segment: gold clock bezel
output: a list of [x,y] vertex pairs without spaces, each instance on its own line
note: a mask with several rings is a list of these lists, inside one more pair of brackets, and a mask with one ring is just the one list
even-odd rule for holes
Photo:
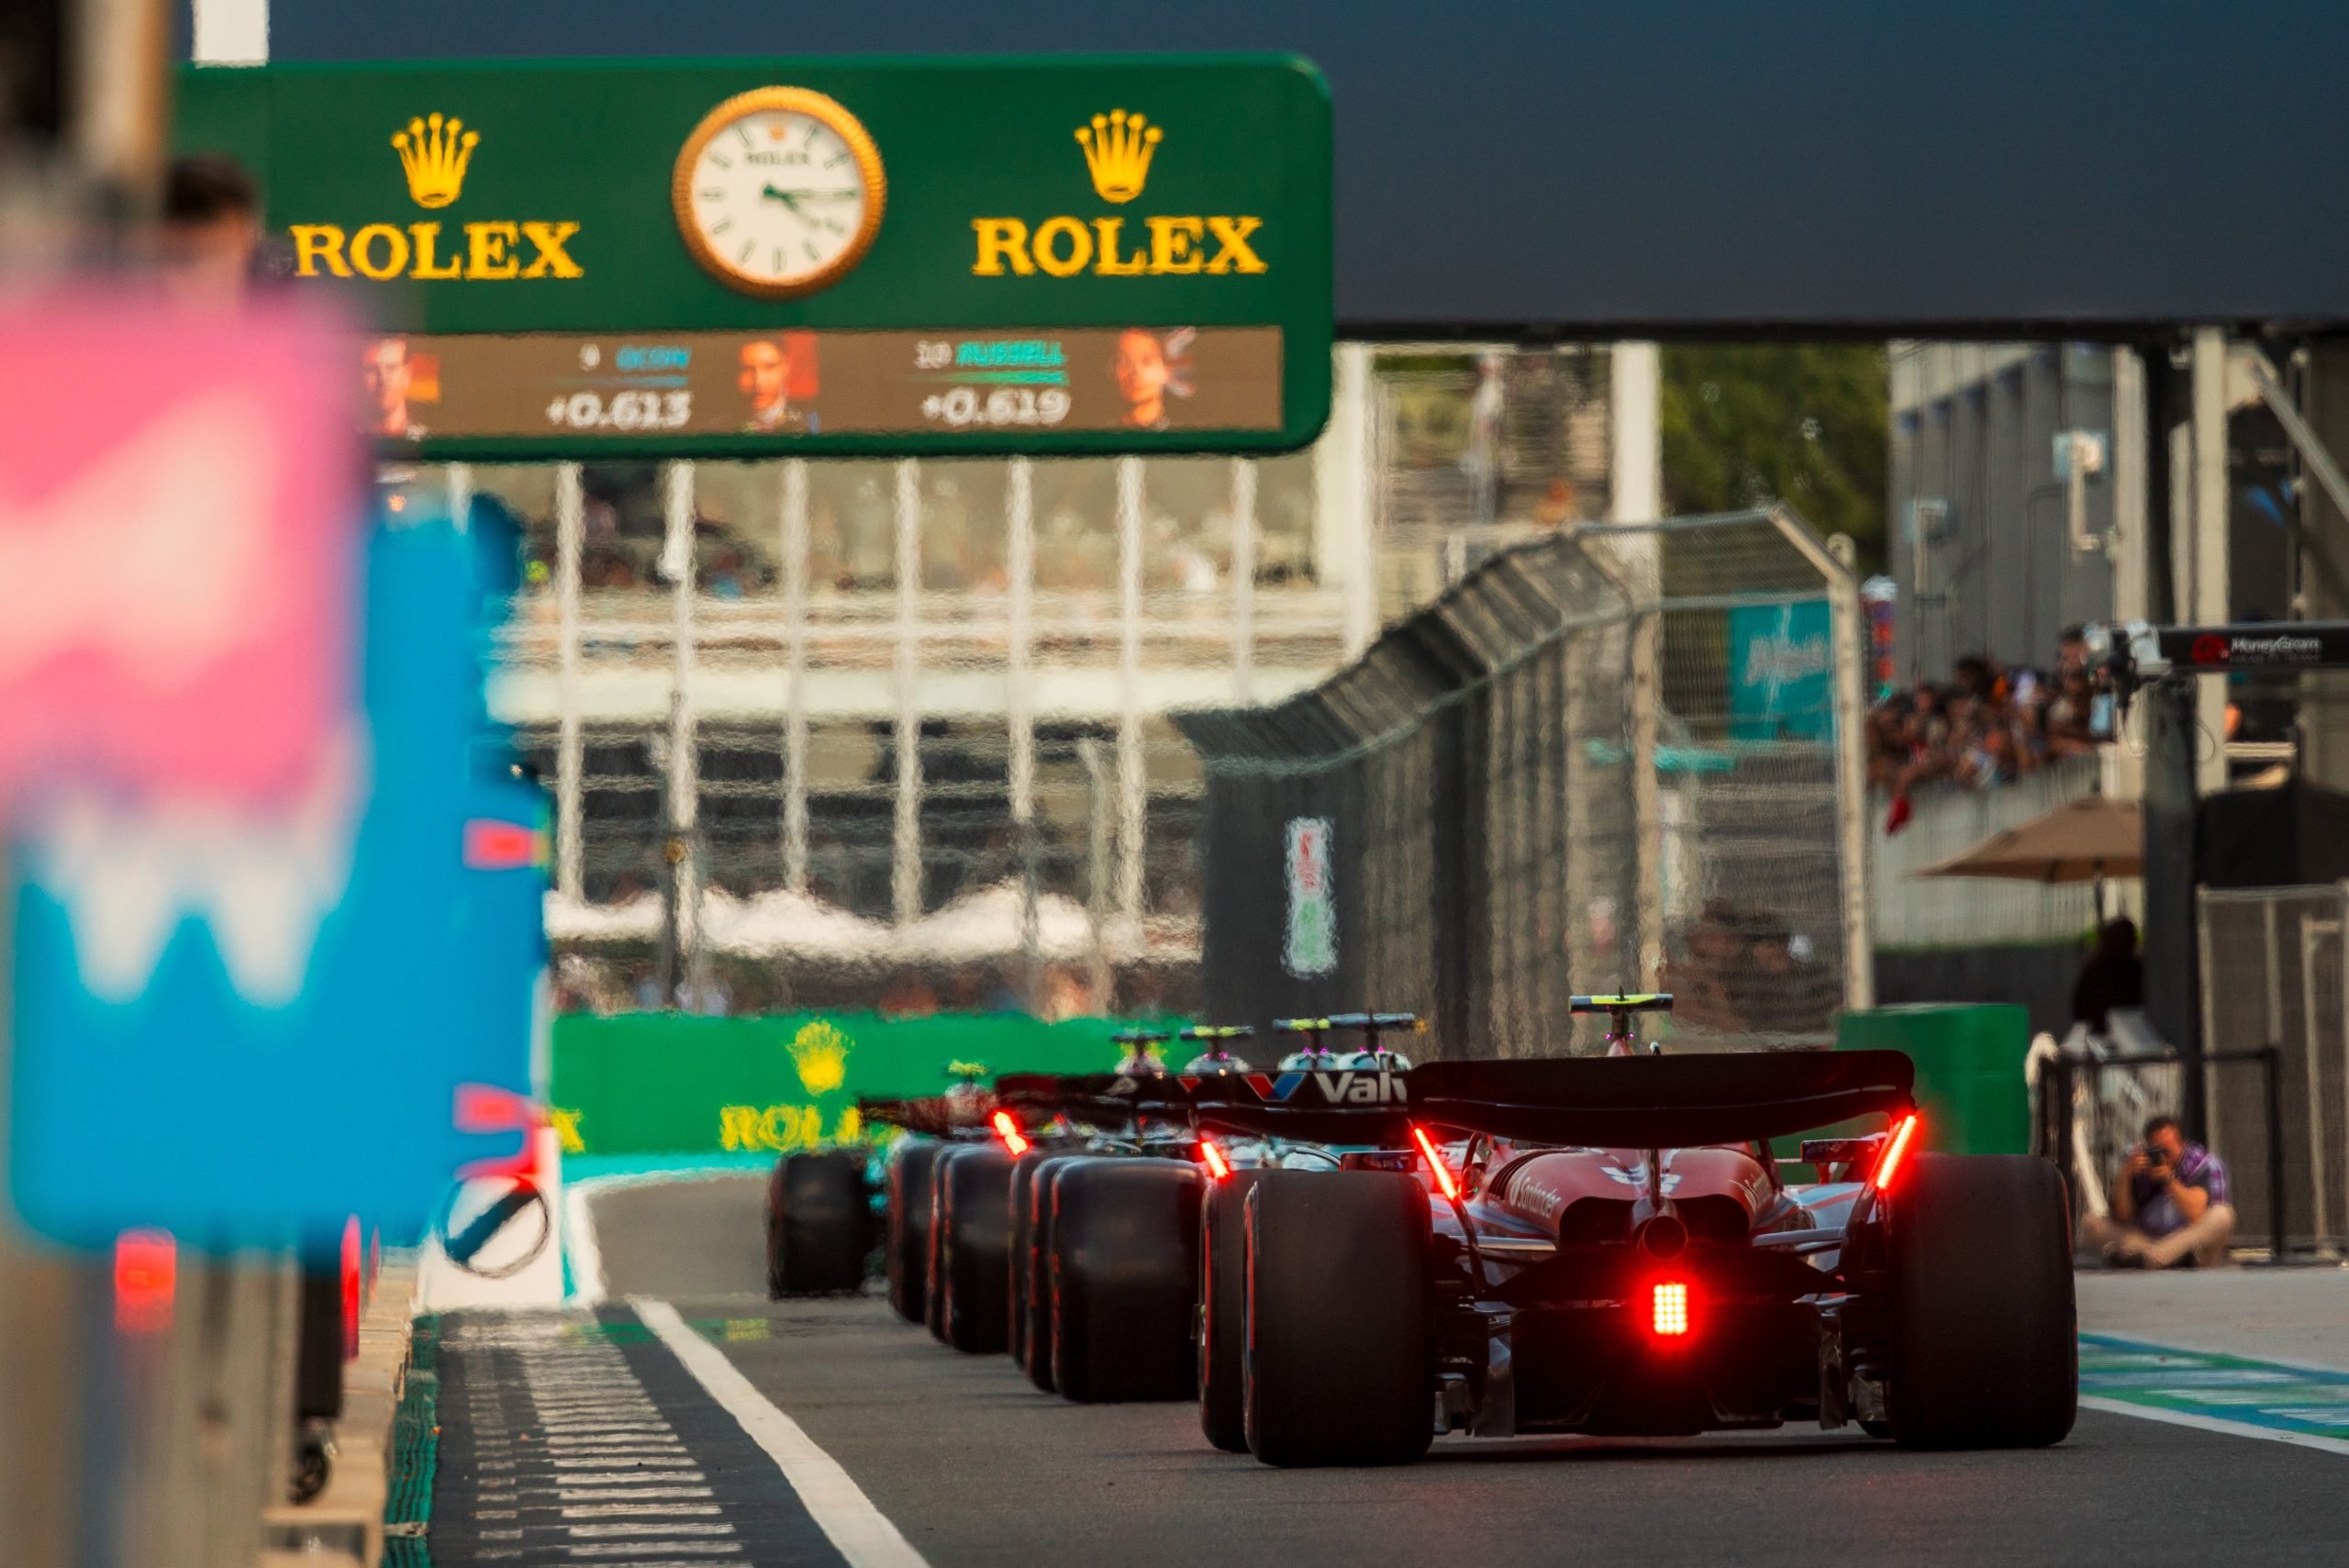
[[[763,298],[792,298],[816,293],[839,281],[862,261],[875,239],[885,206],[887,183],[876,144],[859,119],[836,100],[814,90],[772,85],[742,93],[722,102],[701,119],[682,147],[673,172],[673,209],[679,231],[690,253],[704,269],[738,292]],[[769,111],[796,112],[819,120],[839,135],[855,161],[868,195],[864,214],[848,246],[828,264],[805,276],[779,283],[743,272],[710,246],[696,223],[692,204],[693,172],[707,146],[745,115]]]

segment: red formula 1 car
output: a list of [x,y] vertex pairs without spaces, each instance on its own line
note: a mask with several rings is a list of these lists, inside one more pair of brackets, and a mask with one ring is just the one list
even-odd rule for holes
[[[1208,1198],[1202,1395],[1208,1437],[1278,1465],[1387,1463],[1416,1459],[1440,1431],[1667,1436],[1815,1421],[1928,1446],[2044,1446],[2069,1432],[2077,1397],[2076,1327],[2065,1192],[2054,1165],[2032,1157],[1939,1155],[1921,1151],[1909,1060],[1896,1051],[1854,1051],[1440,1062],[1400,1073],[1299,1073],[1203,1086],[1194,1096],[1201,1126],[1388,1151],[1348,1155],[1343,1170],[1253,1172],[1241,1204]],[[1822,1181],[1788,1184],[1767,1141],[1842,1122],[1883,1118],[1885,1131],[1803,1145]],[[1576,998],[1578,1010],[1612,1012],[1625,1038],[1632,1012],[1669,998]]]

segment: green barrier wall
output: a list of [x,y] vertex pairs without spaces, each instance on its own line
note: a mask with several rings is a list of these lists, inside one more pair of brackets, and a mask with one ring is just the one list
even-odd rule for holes
[[2027,1009],[2012,1005],[1914,1005],[1843,1014],[1839,1020],[1837,1050],[1890,1049],[1907,1051],[1916,1067],[1916,1095],[1922,1116],[1923,1148],[1933,1151],[1979,1153],[2028,1153],[2031,1119],[2022,1067],[2031,1040]]
[[857,1097],[938,1094],[952,1083],[945,1068],[954,1061],[981,1064],[989,1072],[1108,1072],[1121,1059],[1111,1020],[1085,1019],[1048,1025],[1019,1015],[943,1015],[916,1019],[885,1019],[874,1014],[800,1013],[724,1019],[644,1012],[612,1016],[566,1015],[554,1023],[552,1101],[566,1152],[599,1154],[696,1153],[716,1151],[784,1151],[859,1136]]

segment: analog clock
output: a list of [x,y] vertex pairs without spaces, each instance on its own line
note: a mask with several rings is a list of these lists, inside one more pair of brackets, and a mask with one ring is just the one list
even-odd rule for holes
[[731,287],[758,296],[788,297],[815,292],[843,277],[869,250],[883,216],[886,185],[877,148],[861,123],[836,101],[816,91],[770,86],[740,95],[713,108],[686,140],[675,164],[672,194],[675,216],[686,245],[700,263]]

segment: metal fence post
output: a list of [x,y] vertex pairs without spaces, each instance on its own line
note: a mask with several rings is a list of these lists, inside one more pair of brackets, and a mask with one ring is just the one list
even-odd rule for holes
[[2281,1050],[2272,1042],[2259,1052],[2266,1078],[2265,1097],[2268,1132],[2267,1167],[2269,1179],[2272,1233],[2271,1261],[2280,1262],[2285,1259],[2288,1232],[2286,1218],[2285,1162],[2282,1135],[2282,1116],[2280,1092]]
[[1867,861],[1864,663],[1865,618],[1856,578],[1805,525],[1782,506],[1774,506],[1768,516],[1781,533],[1820,573],[1829,597],[1833,665],[1833,732],[1836,806],[1841,862],[1845,1007],[1855,1012],[1872,1007],[1875,1000]]

